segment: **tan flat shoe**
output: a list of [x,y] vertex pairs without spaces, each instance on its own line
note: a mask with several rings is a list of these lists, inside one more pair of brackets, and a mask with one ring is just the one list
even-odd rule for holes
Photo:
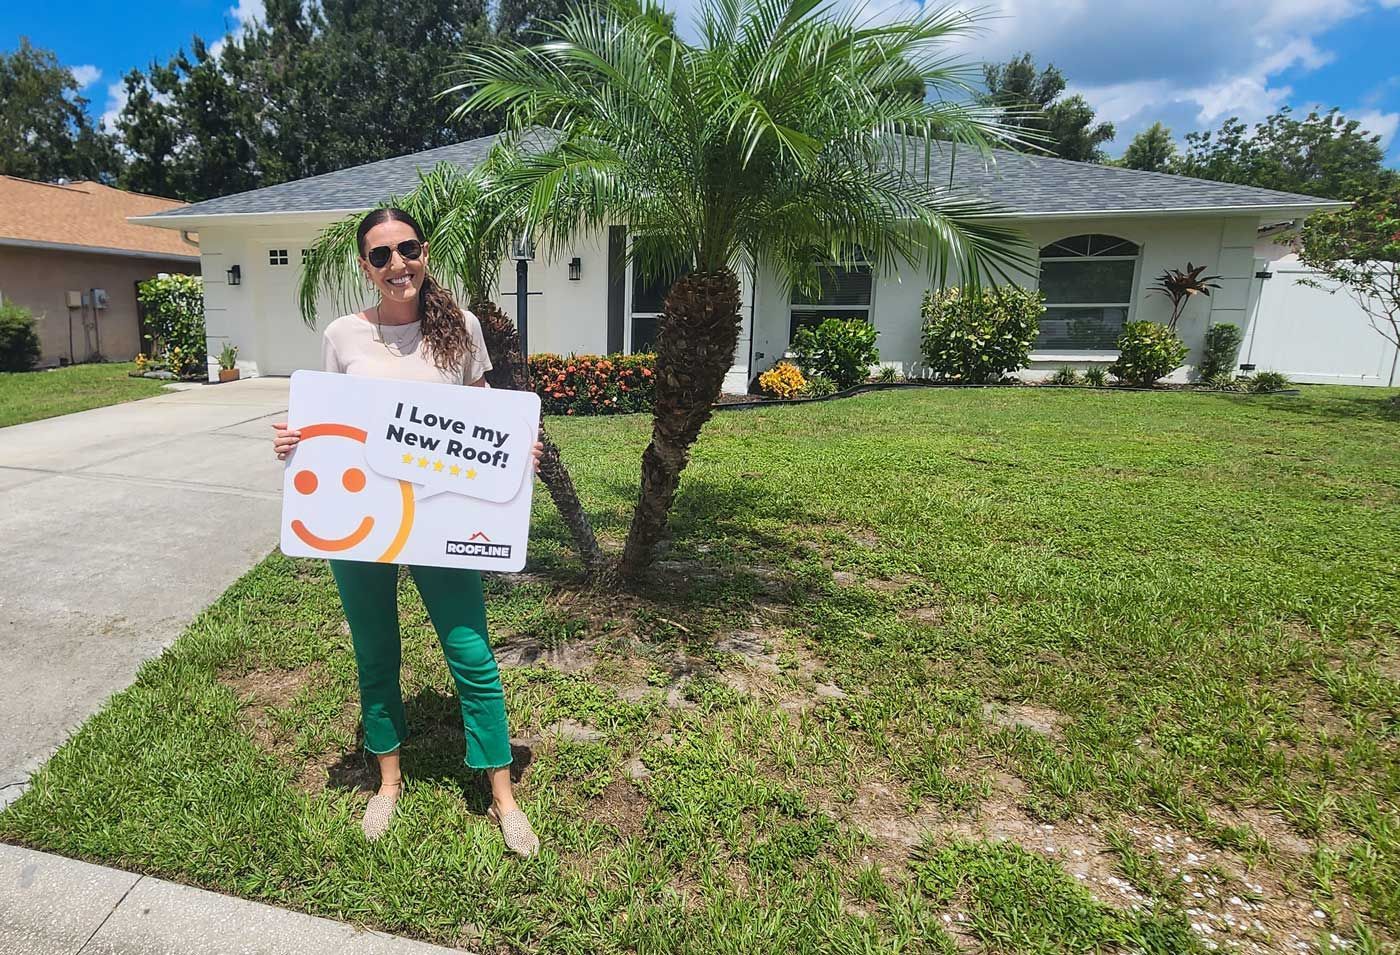
[[500,827],[506,847],[521,857],[528,858],[537,854],[540,849],[540,842],[524,812],[518,808],[501,816],[493,805],[487,809],[487,816]]
[[[387,830],[395,810],[398,795],[388,796],[376,793],[368,802],[362,822],[362,830],[367,840],[373,842],[380,838]],[[401,793],[402,784],[391,784]]]

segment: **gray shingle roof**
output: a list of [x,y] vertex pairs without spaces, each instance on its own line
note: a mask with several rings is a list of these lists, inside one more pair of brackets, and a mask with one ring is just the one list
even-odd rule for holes
[[[427,170],[444,161],[470,167],[484,160],[495,138],[488,136],[400,157],[395,157],[316,176],[195,203],[171,210],[180,217],[258,213],[296,213],[369,209],[378,205],[391,195],[406,193],[417,183],[418,169]],[[159,218],[175,218],[167,213],[161,213]]]
[[[1034,216],[1197,210],[1307,207],[1330,204],[1328,200],[1252,187],[997,150],[994,165],[985,164],[971,149],[955,152],[944,145],[936,149],[930,165],[935,182],[948,182],[949,168],[956,169],[956,192],[967,192],[1000,205],[1011,215]],[[445,161],[471,167],[484,159],[495,138],[489,136],[247,192],[199,202],[163,212],[152,218],[165,218],[254,213],[298,213],[368,209],[415,186],[418,172]]]

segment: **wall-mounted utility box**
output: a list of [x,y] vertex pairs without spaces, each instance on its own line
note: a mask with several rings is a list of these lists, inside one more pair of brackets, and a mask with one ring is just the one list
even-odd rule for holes
[[81,308],[83,305],[83,296],[81,291],[76,291],[70,290],[66,292],[67,308]]

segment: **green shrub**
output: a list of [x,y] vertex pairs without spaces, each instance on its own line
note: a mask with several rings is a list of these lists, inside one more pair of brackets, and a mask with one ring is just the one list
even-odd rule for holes
[[1039,319],[1045,308],[1043,294],[1015,286],[995,288],[966,289],[956,288],[925,294],[922,309],[922,354],[929,369],[937,375],[979,384],[997,380],[1004,374],[1024,367],[1037,335]]
[[832,379],[824,375],[816,374],[807,378],[806,386],[802,394],[804,398],[826,397],[840,390]]
[[1115,376],[1132,385],[1148,387],[1181,366],[1189,349],[1164,325],[1148,321],[1127,322],[1118,341],[1119,359],[1110,366],[1109,371]]
[[1249,391],[1256,393],[1275,391],[1288,388],[1292,383],[1284,374],[1274,371],[1263,371],[1255,374],[1248,382]]
[[174,274],[163,277],[155,277],[138,283],[138,299],[145,308],[147,321],[152,330],[150,354],[169,362],[171,371],[182,378],[204,373],[208,358],[204,320],[202,279],[198,276]]
[[599,415],[650,411],[654,405],[655,382],[655,355],[649,354],[595,356],[591,355],[560,356],[542,353],[531,355],[529,361],[536,392],[541,397],[543,413],[561,415]]
[[1231,392],[1238,392],[1247,390],[1245,380],[1239,378],[1228,369],[1222,369],[1202,379],[1202,384],[1212,390]]
[[897,369],[893,366],[885,366],[881,368],[876,377],[878,382],[887,384],[896,382],[900,379],[900,375]]
[[1202,379],[1211,379],[1223,374],[1231,374],[1234,370],[1237,356],[1242,340],[1242,332],[1238,326],[1227,323],[1222,323],[1211,326],[1206,332],[1202,359],[1198,371]]
[[1088,368],[1084,373],[1084,380],[1087,385],[1091,387],[1098,388],[1105,387],[1108,383],[1108,373],[1103,367],[1095,365]]
[[1080,383],[1080,378],[1078,372],[1074,369],[1068,366],[1063,366],[1056,371],[1049,379],[1049,384],[1064,386],[1078,386]]
[[791,343],[791,348],[805,374],[825,376],[835,382],[838,389],[846,389],[866,380],[871,366],[880,360],[876,343],[878,332],[871,323],[863,319],[827,318],[815,327],[810,325],[799,328]]
[[27,309],[12,303],[0,304],[0,371],[23,371],[31,369],[39,360],[41,349],[32,313]]

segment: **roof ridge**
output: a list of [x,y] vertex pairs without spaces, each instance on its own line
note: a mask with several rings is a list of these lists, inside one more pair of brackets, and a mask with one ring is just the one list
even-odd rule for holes
[[143,192],[137,190],[127,189],[105,183],[98,180],[85,179],[77,181],[73,184],[79,182],[96,186],[110,191],[129,195],[155,199],[180,204],[189,204],[187,200]]
[[74,182],[62,183],[45,182],[6,174],[1,177],[2,178],[29,185],[37,185],[82,194],[87,194],[82,190],[73,188]]

